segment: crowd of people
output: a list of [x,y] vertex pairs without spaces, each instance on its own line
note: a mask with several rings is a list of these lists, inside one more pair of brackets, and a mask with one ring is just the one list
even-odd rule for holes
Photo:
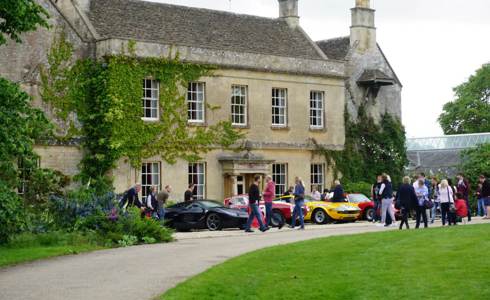
[[[455,225],[459,220],[471,222],[472,215],[472,211],[470,203],[471,190],[471,186],[468,180],[461,173],[456,176],[456,184],[450,179],[444,179],[440,181],[435,177],[430,179],[426,178],[425,174],[421,173],[413,181],[407,176],[403,178],[403,182],[396,193],[393,193],[391,180],[389,176],[385,174],[378,176],[377,181],[372,187],[372,197],[375,204],[375,216],[373,222],[382,222],[377,226],[397,226],[392,203],[395,199],[395,208],[400,209],[401,221],[398,228],[402,229],[404,225],[409,229],[408,218],[414,211],[416,222],[416,228],[420,227],[422,223],[426,229],[429,225],[435,222],[437,212],[440,211],[442,225]],[[490,180],[483,175],[478,178],[478,188],[475,194],[478,204],[477,215],[489,220],[490,204]],[[390,222],[386,222],[389,217]]]
[[[471,193],[471,187],[469,182],[461,173],[456,176],[456,185],[450,178],[439,181],[436,177],[428,178],[421,172],[414,180],[407,176],[395,193],[389,174],[384,174],[377,176],[377,181],[372,186],[372,196],[375,214],[373,220],[379,226],[399,226],[400,230],[404,226],[409,229],[408,218],[414,214],[416,222],[415,227],[419,228],[423,222],[424,229],[434,222],[439,211],[442,225],[456,225],[458,221],[466,218],[471,223],[472,212],[469,200]],[[266,175],[264,189],[260,191],[260,184],[261,176],[255,176],[248,193],[250,214],[245,228],[245,232],[254,232],[251,228],[253,220],[257,219],[260,231],[264,232],[270,229],[273,219],[272,206],[276,191],[275,184],[271,176]],[[121,208],[136,207],[141,210],[142,216],[150,217],[163,222],[165,217],[165,205],[173,188],[169,184],[160,192],[157,186],[150,187],[146,197],[140,200],[138,196],[141,190],[141,184],[137,184],[125,192],[120,201]],[[304,218],[302,209],[305,197],[305,185],[301,177],[295,177],[295,186],[290,186],[284,195],[293,197],[294,201],[293,215],[289,227],[294,229],[296,225],[296,220],[299,219],[299,229],[304,231]],[[474,194],[477,200],[477,210],[476,215],[490,220],[490,180],[483,175],[478,178],[477,190]],[[332,192],[325,188],[321,194],[317,187],[313,187],[310,195],[313,200],[320,201],[342,202],[346,201],[345,194],[339,180],[335,180]],[[189,203],[194,201],[195,184],[189,184],[187,189],[184,193],[184,201]],[[259,208],[259,202],[263,198],[265,205],[265,222]],[[400,211],[401,222],[397,225],[395,213],[395,208]],[[283,223],[278,220],[279,229],[283,228]]]

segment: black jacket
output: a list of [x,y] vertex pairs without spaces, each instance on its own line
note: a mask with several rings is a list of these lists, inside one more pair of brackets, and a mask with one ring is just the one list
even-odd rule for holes
[[249,203],[252,204],[256,204],[259,200],[260,202],[260,191],[258,186],[255,183],[251,185],[249,191]]
[[481,196],[483,198],[490,197],[490,179],[486,179],[483,183],[482,185]]
[[337,185],[334,189],[334,193],[332,198],[331,201],[334,202],[345,202],[344,190],[343,189],[341,185]]
[[138,193],[137,193],[135,188],[133,187],[127,191],[125,192],[123,197],[121,200],[121,206],[124,206],[127,202],[127,207],[130,207],[135,206],[139,208],[143,207],[142,206],[142,204],[139,200]]
[[418,200],[413,186],[409,184],[402,184],[398,190],[397,195],[397,201],[402,208],[410,209],[414,208],[419,205],[418,204]]

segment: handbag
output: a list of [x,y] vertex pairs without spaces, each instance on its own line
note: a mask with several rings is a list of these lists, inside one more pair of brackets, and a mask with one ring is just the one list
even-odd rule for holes
[[424,207],[427,209],[432,209],[434,206],[433,200],[432,202],[429,198],[428,200],[424,200]]

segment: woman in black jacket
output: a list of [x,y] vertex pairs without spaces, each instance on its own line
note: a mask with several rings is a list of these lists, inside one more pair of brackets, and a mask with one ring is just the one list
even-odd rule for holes
[[417,203],[417,197],[414,188],[410,183],[410,178],[407,176],[403,178],[403,183],[400,187],[397,193],[397,199],[396,203],[400,208],[402,216],[402,221],[401,221],[399,229],[402,230],[403,224],[406,224],[406,228],[409,229],[408,218],[408,213],[411,209],[415,207]]

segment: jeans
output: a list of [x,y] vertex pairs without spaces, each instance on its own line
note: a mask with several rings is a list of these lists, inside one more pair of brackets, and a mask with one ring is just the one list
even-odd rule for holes
[[449,209],[451,204],[448,202],[444,203],[441,203],[441,213],[442,225],[444,226],[447,220],[449,227],[451,224],[451,220],[450,213]]
[[251,226],[252,223],[254,218],[258,218],[257,219],[260,225],[260,230],[264,230],[265,228],[264,224],[262,220],[262,215],[257,204],[253,203],[255,204],[250,203],[252,204],[249,204],[250,210],[251,211],[245,228],[246,230],[250,230]]
[[440,202],[437,202],[433,201],[434,205],[431,210],[431,223],[434,223],[437,212],[437,208],[440,206]]
[[161,224],[162,223],[163,225],[165,213],[165,209],[162,207],[160,208],[159,208],[157,212],[157,216]]
[[466,205],[467,205],[468,215],[468,222],[472,221],[471,220],[471,215],[472,213],[470,204],[468,199],[465,199]]
[[270,226],[271,225],[272,209],[273,203],[271,202],[266,202],[265,204],[266,222],[266,226]]
[[375,210],[373,221],[380,221],[381,217],[380,218],[380,214],[378,214],[378,208],[380,211],[380,202],[379,200],[375,200],[374,203],[374,212]]
[[387,211],[392,219],[393,225],[396,221],[394,214],[392,202],[394,201],[390,198],[391,199],[382,199],[381,219],[381,223],[386,224],[386,217]]
[[291,226],[294,228],[296,223],[296,218],[299,214],[300,224],[301,228],[304,228],[304,219],[302,207],[304,203],[304,200],[296,200],[293,212],[293,214],[291,222]]
[[482,217],[487,215],[487,210],[485,204],[485,200],[484,198],[480,198],[477,203],[478,205],[477,211],[477,215],[482,216]]
[[417,206],[416,209],[416,228],[418,228],[420,227],[421,219],[423,219],[424,224],[424,228],[427,228],[428,226],[428,222],[427,218],[426,209],[424,206]]
[[406,224],[406,228],[409,229],[408,217],[409,209],[402,207],[401,209],[402,219],[399,227],[400,231],[405,223]]

